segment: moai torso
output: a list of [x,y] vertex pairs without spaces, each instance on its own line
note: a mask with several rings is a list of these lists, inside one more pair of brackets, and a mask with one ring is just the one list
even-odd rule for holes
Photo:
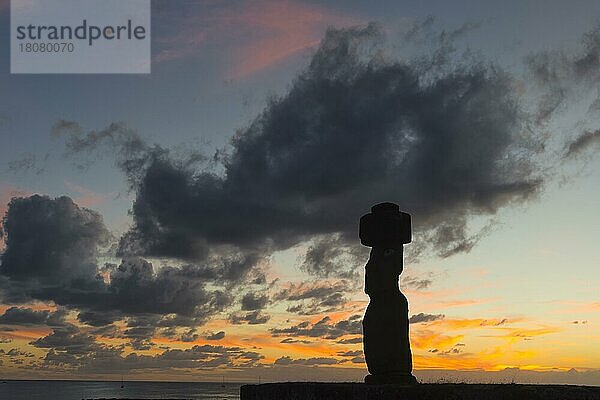
[[368,262],[365,268],[365,293],[372,298],[385,297],[400,291],[398,283],[399,276],[403,270],[403,263],[402,256],[403,252],[402,248],[394,249],[372,248]]

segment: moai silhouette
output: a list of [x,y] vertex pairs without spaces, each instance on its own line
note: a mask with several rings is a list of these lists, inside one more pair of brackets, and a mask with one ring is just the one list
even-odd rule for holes
[[409,338],[408,302],[399,289],[399,277],[403,269],[403,245],[411,242],[411,218],[409,214],[400,211],[398,205],[393,203],[381,203],[371,207],[371,213],[364,215],[360,220],[359,236],[362,244],[372,248],[365,269],[365,292],[371,298],[363,320],[363,335],[364,353],[369,373],[365,378],[367,384],[413,384],[418,383],[412,373],[412,357]]

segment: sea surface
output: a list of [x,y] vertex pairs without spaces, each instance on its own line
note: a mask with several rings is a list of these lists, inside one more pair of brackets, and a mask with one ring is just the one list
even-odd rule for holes
[[0,381],[0,400],[73,400],[107,398],[152,399],[165,399],[224,400],[239,399],[239,390],[242,383],[158,382],[124,382],[121,389],[122,382],[74,381],[12,381]]

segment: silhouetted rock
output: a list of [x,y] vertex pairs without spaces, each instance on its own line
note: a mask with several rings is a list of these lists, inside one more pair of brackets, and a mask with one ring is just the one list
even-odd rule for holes
[[359,236],[362,244],[372,248],[365,272],[365,292],[371,298],[363,320],[363,338],[365,359],[370,375],[365,377],[365,383],[382,384],[390,383],[403,384],[417,383],[412,373],[412,357],[409,338],[408,300],[400,291],[398,281],[403,268],[403,244],[411,242],[411,219],[409,214],[400,212],[399,206],[393,203],[383,203],[373,206],[370,213],[363,216],[360,220]]

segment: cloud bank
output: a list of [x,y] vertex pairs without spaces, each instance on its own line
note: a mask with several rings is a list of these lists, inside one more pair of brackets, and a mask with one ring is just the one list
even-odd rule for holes
[[[492,215],[503,206],[529,200],[543,187],[544,179],[534,160],[540,149],[539,137],[528,128],[528,120],[513,78],[494,65],[471,59],[450,60],[452,51],[443,46],[447,60],[438,57],[435,71],[425,62],[406,63],[383,57],[375,45],[382,37],[376,25],[328,31],[306,69],[295,79],[287,94],[270,100],[262,113],[232,139],[229,150],[216,154],[221,173],[198,167],[199,157],[178,158],[165,149],[143,143],[123,126],[113,125],[103,131],[82,135],[70,126],[69,153],[87,151],[109,141],[117,149],[118,165],[124,170],[136,195],[132,211],[134,225],[120,242],[121,253],[202,260],[213,246],[232,246],[247,251],[284,249],[320,234],[336,234],[343,244],[356,236],[356,218],[382,199],[394,201],[414,215],[417,234],[426,235],[427,250],[446,256],[470,250],[481,236],[470,234],[467,224],[472,215]],[[303,268],[321,275],[341,274],[336,265],[323,263],[322,256],[337,256],[336,246],[319,247],[317,243],[309,253]]]

